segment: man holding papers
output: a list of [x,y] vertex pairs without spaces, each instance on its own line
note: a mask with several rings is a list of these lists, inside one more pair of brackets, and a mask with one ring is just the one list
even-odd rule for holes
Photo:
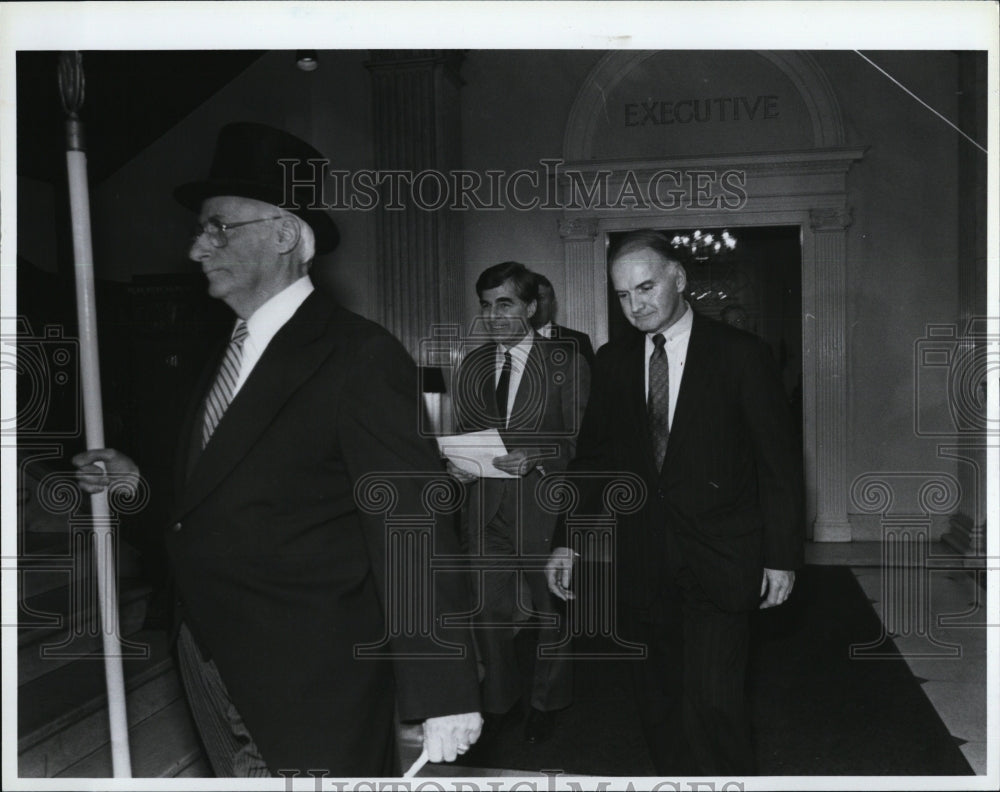
[[[522,688],[513,642],[517,614],[537,614],[543,625],[539,638],[541,644],[558,642],[563,620],[546,585],[544,569],[556,518],[537,501],[536,492],[541,477],[565,469],[575,450],[576,436],[589,391],[589,366],[571,345],[540,339],[531,328],[530,320],[536,310],[537,280],[523,264],[508,262],[490,267],[481,274],[476,285],[482,321],[492,340],[468,353],[457,374],[453,393],[458,429],[466,433],[478,432],[477,449],[490,451],[498,434],[497,456],[483,457],[470,447],[464,470],[450,461],[449,470],[470,489],[462,525],[470,554],[497,559],[490,569],[479,572],[476,586],[480,604],[475,633],[486,672],[483,684],[483,700],[488,732],[507,714],[515,715]],[[571,704],[572,680],[569,658],[536,658],[525,737],[530,742],[543,742],[552,732],[555,711]]]

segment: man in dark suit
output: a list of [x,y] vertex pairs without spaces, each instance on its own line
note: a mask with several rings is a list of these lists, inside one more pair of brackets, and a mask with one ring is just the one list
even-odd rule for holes
[[[768,347],[754,336],[695,314],[683,298],[687,277],[664,235],[642,230],[624,235],[609,250],[610,276],[626,317],[642,334],[605,345],[598,354],[591,396],[572,470],[634,473],[645,481],[646,501],[635,514],[619,516],[615,548],[619,582],[618,595],[620,636],[647,645],[647,658],[630,664],[636,701],[655,767],[663,775],[736,775],[753,773],[754,763],[744,687],[751,611],[782,604],[789,595],[804,552],[800,463],[780,382]],[[572,537],[556,538],[548,569],[550,587],[557,596],[569,599],[573,564]]]
[[[470,637],[459,630],[447,636],[451,653],[432,634],[410,634],[389,642],[388,652],[367,651],[388,636],[387,590],[404,584],[387,580],[387,533],[382,518],[356,501],[356,485],[370,475],[391,477],[400,509],[421,514],[421,482],[441,468],[435,450],[417,433],[418,393],[415,366],[401,345],[383,328],[341,308],[313,287],[307,274],[315,251],[331,251],[339,235],[326,211],[303,208],[284,195],[283,159],[300,163],[323,158],[314,148],[287,133],[257,124],[231,124],[221,131],[209,180],[179,187],[176,198],[200,213],[189,254],[206,275],[210,295],[225,302],[236,314],[232,334],[198,391],[179,443],[177,493],[166,541],[179,606],[178,662],[193,713],[215,773],[220,776],[268,776],[283,771],[351,776],[395,775],[394,712],[404,721],[424,721],[424,745],[432,761],[452,760],[477,738],[481,725],[475,667]],[[135,462],[109,448],[77,455],[83,489],[99,492],[113,476],[138,476]],[[467,610],[467,592],[455,581],[436,576],[434,592],[411,592],[420,602],[434,601],[435,615]],[[443,552],[459,552],[454,538],[442,530],[433,537]]]
[[[482,702],[490,726],[512,710],[521,696],[522,687],[513,641],[516,614],[534,612],[543,622],[538,643],[557,643],[564,633],[561,616],[546,584],[544,565],[550,549],[556,514],[540,505],[535,493],[541,477],[563,470],[571,459],[589,388],[589,367],[570,342],[541,342],[529,324],[537,304],[535,276],[520,263],[506,262],[483,271],[476,284],[482,319],[492,340],[472,350],[460,365],[453,394],[459,431],[468,432],[497,428],[508,452],[492,460],[495,467],[514,478],[475,477],[450,468],[470,489],[463,519],[470,555],[497,558],[496,568],[478,574],[482,606],[477,615],[476,638],[485,667]],[[571,664],[567,657],[536,657],[525,736],[529,742],[542,742],[552,733],[555,711],[568,707],[572,697]],[[532,610],[527,612],[521,580],[530,592]]]
[[540,273],[536,273],[537,289],[537,309],[531,320],[532,326],[538,335],[544,338],[559,340],[567,340],[576,346],[577,351],[592,369],[595,362],[595,356],[590,338],[587,334],[555,323],[558,311],[558,302],[552,285],[548,278]]

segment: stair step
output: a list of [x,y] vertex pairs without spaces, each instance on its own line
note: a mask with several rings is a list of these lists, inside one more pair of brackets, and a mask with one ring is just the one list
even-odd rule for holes
[[[132,776],[136,778],[171,777],[191,766],[203,753],[185,701],[182,697],[130,729],[129,736],[132,767]],[[105,745],[58,773],[55,777],[88,778],[106,778],[112,776],[112,765],[109,743]]]
[[[69,584],[29,597],[19,603],[18,624],[18,647],[43,641],[66,631],[71,612],[74,616],[73,623],[81,627],[97,621],[97,594],[96,575],[88,586]],[[120,607],[133,600],[145,598],[152,592],[152,588],[140,578],[120,577],[118,581],[118,597]]]
[[[41,623],[43,618],[55,623],[47,626],[25,626],[18,629],[18,682],[22,685],[54,672],[77,659],[83,659],[102,648],[102,632],[97,616],[95,591],[88,607],[82,608],[72,620],[74,635],[69,626],[70,619],[67,615],[41,616],[21,613],[20,618],[22,624],[27,618]],[[132,654],[137,650],[125,644],[132,640],[129,636],[141,628],[145,619],[151,586],[127,579],[121,581],[119,597],[119,635],[126,636],[123,642],[123,653]],[[57,614],[68,610],[71,595],[68,587],[50,591],[28,599],[27,603],[36,613]]]
[[68,515],[64,513],[55,514],[40,503],[37,497],[37,482],[31,482],[29,486],[19,490],[19,526],[26,535],[33,534],[47,534],[46,540],[51,542],[52,534],[65,534],[69,532],[69,522]]
[[22,557],[46,553],[52,546],[57,545],[56,555],[66,555],[69,551],[69,542],[70,532],[67,524],[60,530],[34,531],[29,527],[33,520],[19,509],[18,514],[18,551]]
[[33,546],[29,548],[22,546],[28,537],[24,535],[19,536],[18,555],[18,562],[20,566],[31,565],[39,561],[54,559],[63,565],[68,566],[67,561],[71,554],[70,535],[68,531],[61,535],[48,534],[34,537]]
[[91,565],[82,563],[68,552],[68,536],[67,541],[49,545],[29,554],[21,554],[17,560],[18,582],[18,597],[21,602],[49,591],[68,587],[72,579],[81,579],[90,577],[92,573]]
[[[106,692],[103,659],[100,653],[95,653],[66,664],[54,671],[20,686],[18,690],[18,731],[20,736],[17,750],[21,753],[94,712],[106,709]],[[129,636],[130,641],[148,646],[148,657],[125,657],[123,662],[126,690],[131,690],[157,676],[166,673],[172,665],[167,634],[162,631],[142,631]]]
[[[23,549],[17,559],[17,566],[19,586],[18,592],[19,600],[29,599],[49,591],[67,587],[72,580],[84,580],[95,576],[93,564],[77,546],[71,547],[69,533],[61,537],[48,537],[44,545],[28,551]],[[139,553],[127,543],[119,541],[116,561],[119,580],[141,576],[141,563]]]
[[[99,708],[51,735],[20,754],[18,759],[19,775],[23,777],[52,777],[110,741],[107,707],[102,701]],[[164,666],[162,672],[141,683],[133,683],[127,693],[126,704],[128,722],[130,728],[150,717],[158,711],[183,696],[182,686],[176,669],[170,664]]]
[[174,777],[181,778],[214,778],[215,776],[208,759],[201,753],[192,763],[185,768],[179,771]]
[[[87,509],[89,497],[78,491],[81,500],[75,504],[71,498],[66,497],[66,487],[75,488],[74,469],[62,461],[52,459],[45,463],[37,460],[24,463],[19,459],[18,502],[18,526],[20,530],[20,537],[25,543],[50,542],[70,532],[70,516],[74,509]],[[55,503],[45,503],[39,496],[39,487],[42,481],[51,477],[45,498],[55,498]]]

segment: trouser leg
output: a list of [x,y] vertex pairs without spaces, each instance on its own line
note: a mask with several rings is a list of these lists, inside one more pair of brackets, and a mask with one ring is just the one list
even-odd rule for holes
[[479,578],[484,605],[475,619],[475,639],[485,671],[482,687],[484,712],[498,714],[507,712],[516,702],[520,695],[521,683],[514,643],[514,631],[512,623],[516,599],[516,580],[517,570],[510,566],[480,571]]
[[737,776],[751,775],[756,771],[750,731],[750,723],[745,686],[749,643],[749,613],[723,611],[704,598],[698,589],[685,591],[683,612],[684,626],[684,694],[683,719],[686,735],[701,774]]
[[267,777],[271,775],[265,762],[233,703],[213,661],[203,659],[199,649],[186,625],[181,625],[177,641],[179,668],[192,714],[208,758],[217,777]]
[[534,610],[541,613],[544,619],[557,617],[557,625],[550,627],[543,627],[539,634],[533,674],[531,706],[543,711],[558,710],[569,706],[572,701],[573,685],[571,647],[568,643],[562,645],[556,650],[560,656],[546,656],[542,653],[546,646],[554,648],[562,643],[568,628],[565,608],[560,606],[548,588],[544,572],[540,570],[527,570],[522,573],[522,579],[530,591]]
[[682,726],[682,677],[683,653],[681,645],[680,612],[678,608],[662,615],[672,617],[664,622],[653,624],[647,612],[623,609],[620,615],[620,633],[626,640],[644,645],[647,653],[645,658],[622,660],[627,664],[633,697],[642,730],[657,775],[682,775],[692,770],[691,755]]
[[749,639],[749,614],[723,611],[707,600],[688,572],[682,572],[653,612],[623,609],[621,617],[623,637],[647,645],[647,658],[628,662],[633,692],[643,732],[657,773],[664,775],[751,775],[755,770],[745,686]]

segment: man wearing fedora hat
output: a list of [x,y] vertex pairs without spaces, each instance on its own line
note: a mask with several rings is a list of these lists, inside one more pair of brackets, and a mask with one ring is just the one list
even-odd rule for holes
[[[217,776],[247,776],[326,772],[337,777],[396,774],[393,719],[424,723],[424,747],[431,761],[452,760],[479,737],[478,680],[468,635],[456,630],[439,643],[434,634],[392,639],[387,654],[368,656],[357,647],[380,645],[386,635],[386,531],[382,520],[358,508],[354,486],[368,474],[390,473],[399,503],[420,504],[420,479],[440,470],[438,456],[417,431],[418,391],[415,366],[403,347],[382,327],[345,310],[314,288],[307,274],[314,254],[331,251],[339,241],[337,228],[325,210],[294,203],[285,193],[286,166],[324,158],[313,147],[286,133],[260,124],[228,124],[220,133],[208,180],[178,187],[175,198],[200,214],[189,254],[206,275],[210,295],[225,302],[236,314],[232,332],[199,387],[180,437],[173,515],[165,538],[178,604],[178,662],[194,717]],[[106,448],[77,455],[81,488],[99,492],[117,477],[138,476],[137,464],[118,451]],[[468,610],[460,579],[437,575],[425,600],[434,602],[433,625],[443,613]],[[455,538],[445,529],[434,534],[437,550],[456,555]]]

